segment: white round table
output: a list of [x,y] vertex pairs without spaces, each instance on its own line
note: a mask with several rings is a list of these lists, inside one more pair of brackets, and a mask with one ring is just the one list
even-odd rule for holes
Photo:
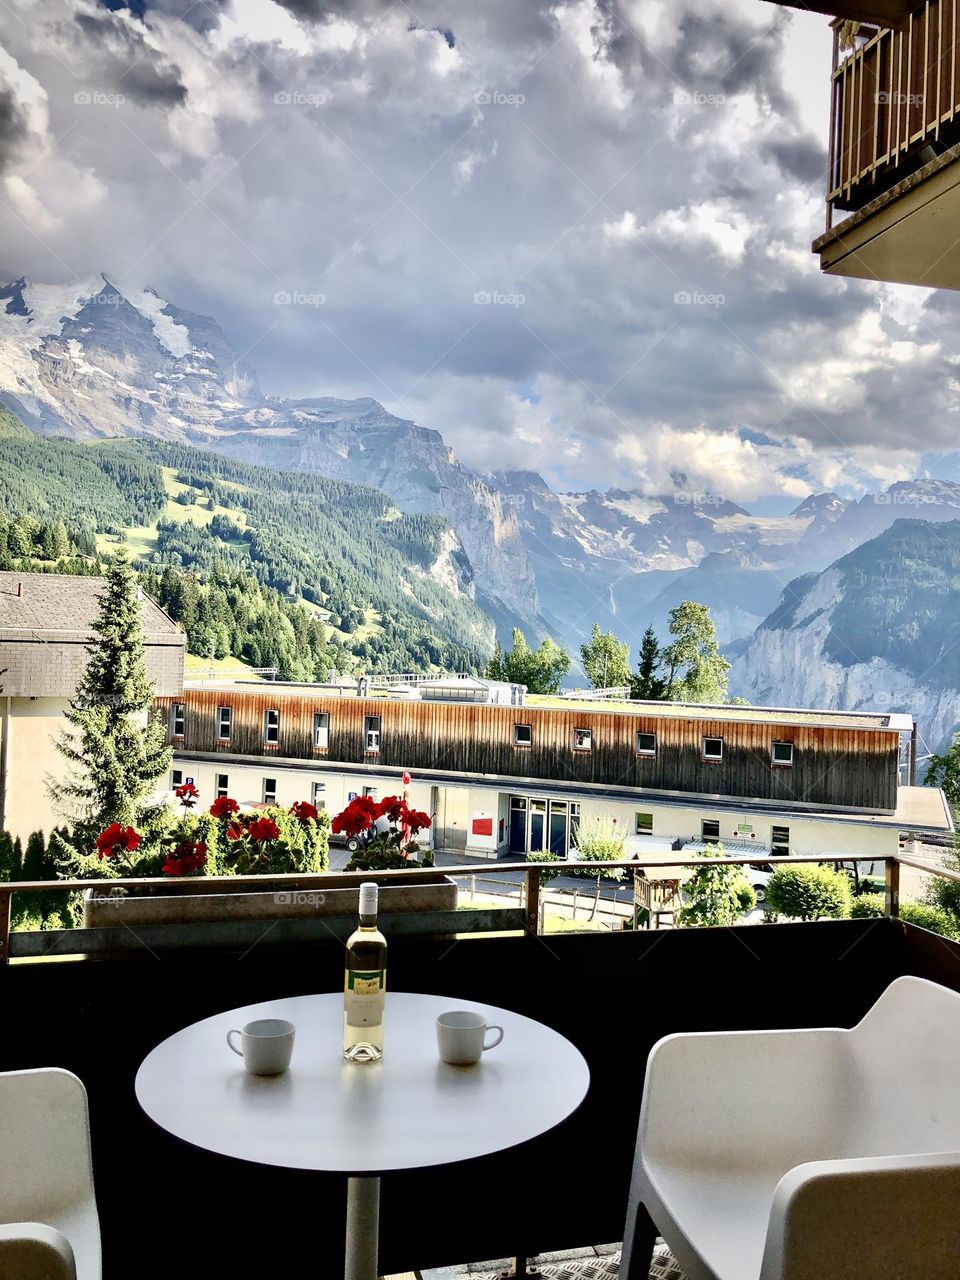
[[[589,1086],[589,1069],[580,1052],[555,1030],[508,1010],[451,998],[391,991],[386,996],[384,1058],[376,1064],[350,1064],[341,1059],[343,995],[335,993],[274,1000],[218,1014],[179,1031],[156,1047],[142,1063],[136,1079],[136,1095],[143,1110],[163,1129],[193,1145],[228,1156],[274,1166],[349,1174],[345,1280],[376,1280],[380,1174],[471,1159],[520,1144],[556,1126],[579,1106]],[[262,1017],[286,1018],[297,1027],[291,1070],[279,1077],[251,1077],[225,1043],[226,1031]],[[455,1067],[438,1060],[434,1023],[440,1013],[458,1008],[481,1012],[488,1022],[504,1026],[504,1040],[475,1066]]]

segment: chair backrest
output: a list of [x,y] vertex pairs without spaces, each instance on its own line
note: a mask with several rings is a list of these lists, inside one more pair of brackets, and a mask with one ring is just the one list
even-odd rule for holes
[[895,979],[850,1034],[849,1042],[859,1103],[853,1155],[873,1155],[960,1151],[960,994],[936,983],[908,976]]
[[83,1083],[73,1074],[57,1067],[0,1073],[0,1222],[39,1221],[93,1195],[93,1183],[87,1098]]

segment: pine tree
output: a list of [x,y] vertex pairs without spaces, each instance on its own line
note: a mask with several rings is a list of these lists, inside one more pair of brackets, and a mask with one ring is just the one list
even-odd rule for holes
[[18,881],[21,877],[21,865],[20,860],[15,851],[15,846],[8,832],[0,830],[0,881]]
[[60,559],[70,554],[70,540],[65,526],[62,520],[57,520],[52,524],[51,529],[52,550],[54,559]]
[[652,626],[648,626],[643,636],[638,661],[638,669],[636,675],[630,676],[631,698],[643,700],[664,700],[666,691],[666,682],[656,674],[661,665],[661,650],[655,633]]
[[485,678],[497,681],[501,681],[505,679],[503,652],[500,642],[496,640],[493,653],[484,671]]
[[68,780],[48,783],[51,797],[75,824],[78,845],[85,848],[109,822],[136,823],[140,804],[170,764],[171,751],[165,744],[165,727],[160,717],[151,714],[154,691],[147,674],[138,587],[126,556],[120,552],[110,568],[101,597],[99,614],[93,626],[98,638],[90,648],[90,660],[66,715],[69,727],[56,743],[70,767]]

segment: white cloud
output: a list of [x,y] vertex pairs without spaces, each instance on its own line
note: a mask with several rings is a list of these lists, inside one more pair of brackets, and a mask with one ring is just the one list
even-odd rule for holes
[[[207,5],[176,17],[172,0],[140,20],[82,0],[51,0],[5,28],[0,70],[11,104],[0,212],[0,274],[67,282],[102,270],[130,289],[151,285],[184,306],[216,315],[272,393],[374,395],[394,411],[440,429],[472,467],[534,466],[565,487],[618,484],[653,492],[674,469],[719,477],[737,499],[836,482],[851,484],[911,465],[911,430],[929,451],[951,447],[955,434],[956,299],[822,277],[808,246],[822,225],[823,133],[805,126],[818,114],[784,70],[819,50],[829,24],[747,0],[488,0],[482,7],[421,0],[416,15],[385,0],[333,0],[313,22],[305,0],[233,0],[215,15]],[[278,288],[324,294],[323,309],[272,307]],[[74,94],[90,88],[125,98],[119,105],[77,104]],[[473,295],[486,289],[524,298],[523,304],[477,306]],[[744,433],[776,439],[777,445],[746,445]]]

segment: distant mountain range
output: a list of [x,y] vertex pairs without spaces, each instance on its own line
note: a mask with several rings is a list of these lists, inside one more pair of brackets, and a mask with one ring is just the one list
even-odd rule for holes
[[[236,354],[216,320],[184,310],[150,290],[126,290],[101,277],[67,287],[18,280],[0,289],[0,400],[35,432],[89,442],[117,436],[142,436],[209,449],[236,460],[378,488],[403,512],[439,517],[449,525],[460,572],[482,610],[505,639],[512,625],[521,625],[531,638],[550,632],[574,654],[595,621],[629,641],[635,653],[648,622],[663,632],[669,608],[688,597],[711,607],[721,640],[736,658],[737,691],[753,697],[841,706],[855,696],[849,679],[832,684],[815,679],[809,659],[776,657],[773,636],[800,635],[807,622],[771,627],[770,618],[781,618],[785,590],[795,591],[797,575],[835,572],[834,585],[847,580],[835,564],[906,517],[935,525],[960,519],[960,484],[934,480],[907,481],[852,502],[832,493],[812,494],[786,516],[761,518],[719,495],[692,492],[681,474],[668,494],[651,496],[627,488],[564,494],[553,492],[537,472],[470,473],[436,431],[391,414],[374,399],[289,399],[263,396],[254,370]],[[907,608],[913,587],[909,573],[902,585]],[[945,708],[934,715],[941,728],[950,717]]]

